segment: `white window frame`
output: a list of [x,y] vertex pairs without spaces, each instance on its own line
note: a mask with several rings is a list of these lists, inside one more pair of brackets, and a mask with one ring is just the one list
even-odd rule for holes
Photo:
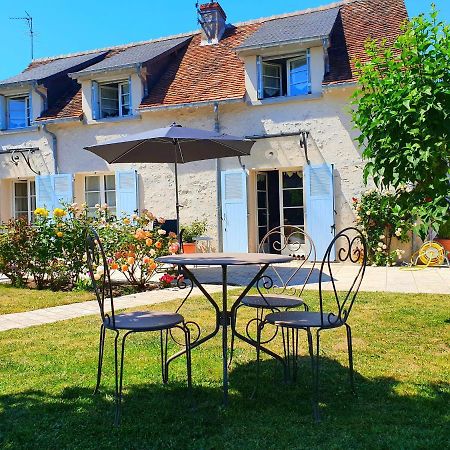
[[[261,74],[262,92],[263,98],[271,98],[282,97],[283,95],[282,72],[282,68],[280,64],[272,63],[269,61],[264,61],[263,59],[261,68],[262,76]],[[279,89],[279,95],[276,95],[269,97],[264,96],[264,92],[265,88],[264,79],[267,78],[272,78],[276,79],[278,78],[280,86]],[[279,71],[279,76],[277,77],[266,75],[264,73],[264,66],[269,66],[276,67]]]
[[[112,206],[113,205],[107,205],[109,206],[108,210],[112,215],[116,215],[117,203],[117,185],[114,190],[110,189],[106,189],[106,177],[109,176],[113,177],[115,181],[115,173],[103,173],[100,174],[85,175],[84,180],[84,197],[86,204],[87,202],[86,194],[90,192],[99,192],[100,196],[100,205],[104,205],[107,201],[107,192],[114,192],[116,200],[116,205]],[[87,178],[91,177],[95,177],[99,178],[99,191],[87,190],[86,188]],[[88,215],[90,210],[91,212],[96,208],[88,206]]]
[[[27,219],[29,223],[34,223],[34,211],[36,207],[36,184],[34,179],[27,179],[25,180],[17,180],[13,181],[12,196],[12,215],[14,219],[19,218],[15,216],[19,211],[16,210],[16,204],[15,199],[16,201],[15,188],[16,184],[26,184],[27,188]],[[31,194],[31,184],[34,183],[34,195]],[[33,197],[34,199],[34,206],[33,203]],[[19,212],[24,212],[23,210]]]
[[11,126],[10,111],[10,100],[25,99],[25,121],[26,123],[25,128],[31,126],[31,103],[29,94],[20,94],[16,95],[6,96],[6,129],[19,129],[25,127],[19,127]]
[[[116,117],[125,117],[131,115],[132,110],[131,99],[131,84],[129,80],[121,80],[117,81],[107,81],[99,83],[98,82],[99,114],[100,119],[106,119]],[[118,84],[118,116],[109,116],[107,117],[103,115],[102,98],[102,87],[107,86],[105,85]],[[128,114],[123,114],[123,108],[127,104],[123,101],[123,97],[128,95]],[[123,94],[123,88],[126,84],[128,87],[128,94]]]
[[[305,203],[306,199],[305,199],[304,176],[302,168],[290,168],[286,169],[279,169],[279,194],[280,216],[280,223],[283,227],[285,225],[284,220],[284,209],[302,209],[303,215],[303,225],[297,224],[291,225],[301,228],[305,229],[306,225]],[[284,198],[283,194],[285,190],[302,190],[303,204],[302,206],[294,206],[292,207],[284,206]],[[302,182],[302,188],[283,188],[283,174],[288,172],[296,172],[301,174]]]
[[[287,92],[287,96],[307,95],[311,93],[310,62],[310,55],[309,48],[304,56],[298,56],[291,58],[286,61]],[[308,93],[302,94],[292,95],[291,92],[290,74],[291,70],[291,63],[297,60],[303,59],[306,58],[307,74],[307,83]]]

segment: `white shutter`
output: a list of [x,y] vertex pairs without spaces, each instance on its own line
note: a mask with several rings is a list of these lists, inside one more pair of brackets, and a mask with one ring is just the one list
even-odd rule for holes
[[137,172],[133,170],[134,171],[118,171],[115,173],[116,181],[116,209],[118,217],[129,216],[138,212],[138,185]]
[[54,208],[54,200],[53,179],[53,175],[40,175],[35,177],[36,195],[36,208],[45,208],[52,212]]
[[96,120],[100,118],[100,106],[99,89],[98,82],[94,81],[92,81],[91,90],[91,101],[92,119]]
[[64,207],[65,204],[71,204],[73,200],[73,187],[72,174],[59,174],[53,176],[54,186],[54,203],[55,207]]
[[257,71],[257,98],[259,99],[263,99],[263,84],[262,57],[257,55],[256,59]]
[[1,95],[0,96],[0,130],[6,129],[7,127],[7,115],[6,104],[6,100],[5,96]]

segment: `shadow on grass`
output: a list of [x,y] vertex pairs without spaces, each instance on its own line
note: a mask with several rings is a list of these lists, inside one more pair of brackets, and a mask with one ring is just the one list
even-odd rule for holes
[[260,391],[256,398],[249,398],[254,388],[256,366],[254,362],[235,365],[230,375],[231,386],[229,407],[222,407],[222,391],[219,383],[208,385],[195,378],[192,396],[183,383],[129,385],[125,384],[122,426],[118,429],[113,427],[114,404],[112,386],[104,384],[101,392],[93,397],[91,389],[80,387],[67,387],[55,395],[41,391],[28,391],[0,396],[0,445],[4,448],[258,448],[345,448],[389,448],[444,447],[446,442],[445,421],[449,398],[446,386],[438,385],[410,386],[408,393],[397,392],[400,382],[392,378],[367,379],[356,373],[357,398],[349,393],[347,368],[332,360],[323,357],[321,372],[321,393],[322,423],[314,423],[311,410],[311,375],[309,358],[300,358],[298,382],[283,384],[281,366],[273,361],[263,361],[261,367]]

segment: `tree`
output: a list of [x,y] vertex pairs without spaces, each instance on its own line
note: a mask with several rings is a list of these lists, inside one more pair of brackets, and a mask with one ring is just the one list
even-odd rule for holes
[[367,61],[356,61],[359,86],[354,94],[352,103],[355,107],[352,113],[353,122],[360,131],[358,142],[364,148],[363,157],[366,161],[364,173],[365,182],[371,176],[379,189],[395,189],[399,194],[399,204],[405,211],[409,211],[418,219],[416,230],[424,239],[430,226],[436,230],[448,217],[450,209],[450,159],[449,150],[450,126],[450,26],[438,20],[438,14],[433,4],[429,17],[422,14],[403,25],[401,34],[391,46],[386,41],[378,42],[371,40],[366,43]]

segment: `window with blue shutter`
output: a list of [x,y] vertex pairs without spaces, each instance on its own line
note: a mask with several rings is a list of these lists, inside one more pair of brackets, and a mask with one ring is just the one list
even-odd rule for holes
[[54,207],[53,177],[54,175],[40,175],[35,177],[36,187],[36,208],[44,208],[50,211],[53,211]]
[[248,227],[247,204],[247,172],[243,170],[230,170],[221,172],[221,199],[222,221],[223,245],[223,251],[228,252],[240,252],[244,253],[248,251]]
[[116,181],[116,209],[118,217],[130,216],[135,213],[138,213],[138,180],[136,171],[132,170],[133,171],[118,171],[115,173]]
[[313,240],[316,248],[317,258],[321,261],[329,244],[334,237],[335,233],[334,208],[333,166],[328,164],[322,165],[307,165],[304,169],[304,185],[306,201],[306,230]]

